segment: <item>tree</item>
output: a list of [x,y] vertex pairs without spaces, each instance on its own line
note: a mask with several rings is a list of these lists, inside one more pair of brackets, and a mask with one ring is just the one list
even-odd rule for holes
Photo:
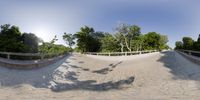
[[116,32],[115,37],[120,46],[120,51],[123,52],[124,52],[124,49],[125,41],[122,35],[123,34],[117,33]]
[[50,44],[54,44],[57,40],[58,41],[56,34],[54,37],[50,42]]
[[105,35],[101,32],[95,32],[94,29],[87,26],[83,26],[85,27],[81,27],[80,31],[75,34],[75,36],[77,39],[77,43],[78,49],[82,52],[95,52],[100,51],[101,46],[100,39]]
[[71,47],[75,44],[74,39],[75,39],[73,35],[69,33],[69,34],[64,33],[63,38],[63,39],[70,48],[73,48]]
[[82,51],[80,52],[88,52],[89,50],[89,43],[92,37],[90,36],[92,32],[93,34],[94,30],[94,29],[87,26],[83,27],[81,27],[80,31],[75,34],[75,35],[77,39],[77,44],[78,48]]
[[25,48],[25,47],[21,40],[21,33],[18,27],[16,26],[12,26],[8,24],[4,24],[6,25],[1,25],[0,38],[0,51],[7,52],[24,52]]
[[70,51],[70,48],[64,47],[66,46],[61,45],[53,44],[58,40],[56,36],[49,42],[43,42],[42,45],[39,46],[39,52],[45,54],[51,54],[52,57],[60,54],[65,54],[65,53]]
[[170,48],[166,45],[168,41],[168,37],[165,35],[160,35],[159,44],[160,42],[159,46],[159,50],[168,49]]
[[23,43],[26,47],[27,50],[24,52],[33,53],[37,53],[38,51],[38,44],[40,41],[40,40],[35,34],[31,33],[23,33],[22,38]]
[[120,51],[119,48],[120,46],[115,38],[110,34],[105,34],[105,35],[101,40],[101,45],[102,43],[101,47],[101,51],[104,52],[116,52]]
[[[118,36],[120,37],[117,37],[122,39],[121,42],[123,41],[125,44],[126,48],[130,51],[131,51],[131,49],[129,45],[129,41],[127,37],[128,37],[129,29],[128,31],[129,25],[124,23],[120,23],[119,25],[118,23],[118,27],[117,25],[116,30],[119,32],[116,34],[120,34]],[[120,44],[125,45],[123,43]]]
[[132,50],[131,45],[131,41],[135,38],[141,34],[140,29],[141,28],[135,25],[130,26],[130,25],[124,23],[120,23],[116,28],[118,38],[120,38],[119,41],[121,38],[122,36],[124,40],[122,41],[121,39],[121,47],[125,47],[123,46],[124,44],[122,43],[125,43],[126,48],[131,52],[132,51],[131,48]]
[[90,47],[92,52],[100,52],[101,50],[102,45],[101,40],[103,38],[104,38],[105,34],[108,34],[103,32],[98,31],[100,32],[93,32],[91,35],[92,38],[90,39],[92,39],[90,43]]
[[186,49],[191,50],[193,45],[194,41],[191,37],[184,37],[182,38],[183,44],[183,48]]
[[176,41],[175,46],[176,46],[175,49],[182,49],[183,47],[183,43],[180,41]]
[[138,36],[134,39],[131,41],[131,48],[135,51],[139,51],[140,49],[140,51],[144,49],[143,45],[144,47],[144,39],[145,39],[144,35],[139,35],[141,36]]
[[160,35],[158,33],[154,32],[150,32],[146,34],[145,35],[145,41],[144,39],[145,45],[145,49],[151,50],[154,49],[159,50],[160,42]]
[[39,46],[39,52],[42,53],[53,53],[49,51],[51,50],[49,49],[53,48],[54,44],[58,39],[57,40],[57,36],[53,36],[55,37],[49,42],[42,42],[42,45]]
[[200,33],[197,41],[198,42],[200,42]]
[[[131,46],[131,42],[135,41],[136,42],[141,42],[142,43],[137,43],[139,46],[142,46],[142,44],[140,44],[143,43],[142,37],[143,36],[139,37],[141,34],[141,28],[140,27],[136,25],[133,25],[129,27],[129,31],[127,36],[129,44],[130,50],[131,48],[131,51],[133,46]],[[138,51],[138,48],[137,49]],[[141,48],[140,47],[140,49],[141,49]]]

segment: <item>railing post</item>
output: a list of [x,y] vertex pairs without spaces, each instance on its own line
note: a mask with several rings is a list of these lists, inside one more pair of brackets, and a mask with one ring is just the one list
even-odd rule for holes
[[111,55],[109,51],[109,57]]
[[191,55],[191,51],[187,51],[189,52],[189,55]]
[[7,57],[7,59],[10,59],[10,54],[8,52]]
[[127,56],[127,52],[125,52],[125,56]]
[[39,55],[41,56],[41,60],[45,59],[44,58],[44,54]]

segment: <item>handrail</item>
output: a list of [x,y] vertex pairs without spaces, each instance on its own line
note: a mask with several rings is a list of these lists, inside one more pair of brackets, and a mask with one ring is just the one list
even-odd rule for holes
[[7,52],[0,52],[0,54],[6,55],[7,56],[7,60],[8,58],[9,60],[11,55],[20,56],[33,56],[37,57],[37,56],[41,58],[39,59],[44,59],[45,56],[54,55],[60,55],[56,53],[45,53],[47,54],[39,53],[21,53]]
[[129,54],[137,54],[148,53],[155,52],[158,50],[146,50],[142,51],[138,51],[126,52],[87,52],[84,54],[95,55],[109,55],[107,56],[116,55],[123,55],[127,56]]
[[176,50],[178,51],[186,54],[189,55],[196,57],[199,59],[200,57],[200,51],[187,50],[179,49],[180,50]]
[[177,51],[185,51],[191,53],[196,53],[200,54],[200,51],[187,50],[178,49],[180,50]]

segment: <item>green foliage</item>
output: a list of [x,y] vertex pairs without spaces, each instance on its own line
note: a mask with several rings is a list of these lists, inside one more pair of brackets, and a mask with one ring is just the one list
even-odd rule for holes
[[119,47],[120,49],[120,46],[115,38],[110,34],[105,34],[105,35],[101,40],[101,45],[102,43],[101,50],[103,52],[119,52],[120,51]]
[[64,54],[71,51],[71,49],[66,47],[62,45],[58,45],[54,44],[58,39],[57,40],[56,36],[49,42],[43,42],[42,45],[39,46],[39,52],[45,54],[56,54],[57,55]]
[[120,52],[129,51],[135,50],[133,51],[144,50],[158,50],[169,49],[169,47],[167,44],[168,40],[167,36],[158,34],[159,33],[154,32],[150,32],[144,35],[141,34],[141,29],[139,26],[133,25],[129,25],[122,23],[117,26],[115,30],[117,31],[116,34],[112,35],[108,33],[99,32],[95,32],[94,29],[87,26],[81,28],[81,30],[75,34],[77,41],[77,46],[76,51],[85,52],[117,52],[122,51]]
[[144,49],[144,42],[145,36],[143,35],[139,35],[141,36],[134,37],[136,38],[131,41],[131,46],[133,51],[139,51]]
[[192,38],[188,37],[183,37],[182,42],[183,40],[183,49],[192,49],[192,48],[194,41]]
[[11,26],[8,24],[3,25],[1,26],[0,39],[0,51],[7,52],[24,52],[25,48],[26,48],[21,39],[21,33],[18,27],[16,26]]
[[103,34],[99,32],[95,32],[94,29],[87,26],[83,27],[81,27],[80,31],[75,34],[75,36],[77,39],[77,43],[78,49],[82,52],[96,52],[100,50],[101,45],[100,40],[103,36]]
[[169,38],[165,35],[160,35],[159,44],[159,50],[168,49],[169,49],[169,46],[167,45],[168,39]]
[[144,43],[145,41],[145,47],[144,48],[148,50],[153,50],[153,49],[157,50],[161,49],[159,48],[160,44],[160,37],[161,37],[158,33],[154,32],[150,32],[146,34],[145,33],[145,38]]
[[200,41],[195,41],[193,45],[193,50],[200,51]]
[[121,50],[123,53],[123,50],[122,50],[124,46],[125,46],[127,50],[132,51],[131,42],[131,41],[141,35],[140,27],[136,25],[132,25],[132,26],[125,23],[120,23],[116,28],[117,33],[116,38],[117,36],[119,43],[120,41],[121,46]]
[[175,49],[183,49],[183,45],[182,41],[176,41],[175,46],[176,46]]
[[38,51],[38,43],[41,41],[39,39],[35,34],[31,33],[23,33],[22,38],[23,44],[24,44],[26,48],[25,52],[32,53],[37,53]]
[[[69,47],[69,48],[66,47],[62,45],[59,45],[53,44],[58,40],[56,36],[49,42],[44,42],[32,33],[24,33],[22,34],[17,26],[11,26],[7,24],[1,26],[0,37],[0,51],[13,52],[21,52],[38,53],[36,52],[47,54],[45,53],[52,54],[64,54],[64,53],[72,51],[72,46],[76,43],[74,42],[76,39],[77,46],[74,51],[85,52],[120,52],[129,51],[148,50],[153,49],[160,50],[170,48],[166,45],[168,41],[168,40],[167,36],[158,34],[159,33],[154,32],[150,32],[144,35],[141,34],[141,28],[138,26],[134,25],[130,25],[122,23],[123,24],[119,24],[116,28],[116,32],[115,34],[111,34],[102,32],[95,32],[95,30],[91,27],[85,26],[80,28],[80,31],[75,33],[74,35],[65,33],[64,32],[63,39]],[[199,42],[192,44],[198,46]],[[187,45],[188,41],[189,40],[185,39],[186,43]],[[42,45],[38,45],[41,41]]]
[[81,52],[88,52],[89,50],[90,41],[92,40],[91,33],[95,32],[94,31],[94,29],[87,26],[83,27],[81,27],[80,31],[75,34],[75,35],[77,39],[77,42],[78,50],[79,48]]
[[31,33],[27,34],[29,33],[24,33],[22,34],[17,26],[12,26],[8,24],[6,24],[1,26],[0,39],[0,51],[7,52],[14,52],[31,53],[37,53],[38,51],[38,44],[40,40],[38,37]]
[[124,52],[125,39],[124,38],[122,34],[118,33],[117,34],[116,32],[115,37],[120,46],[120,51],[123,52]]
[[176,45],[175,49],[180,49],[191,50],[200,51],[200,33],[199,36],[197,40],[198,41],[194,41],[191,37],[184,37],[183,36],[182,41],[178,41],[174,44]]
[[75,44],[74,40],[75,38],[72,34],[68,34],[64,33],[63,38],[63,39],[70,48],[73,48],[71,47]]

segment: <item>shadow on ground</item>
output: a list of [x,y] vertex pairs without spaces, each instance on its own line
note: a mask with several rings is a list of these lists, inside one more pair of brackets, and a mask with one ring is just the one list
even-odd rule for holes
[[71,66],[73,68],[80,69],[84,71],[90,71],[90,69],[86,68],[79,67],[75,65],[68,65]]
[[173,79],[176,80],[180,79],[185,80],[191,80],[200,81],[200,65],[197,65],[186,59],[182,56],[176,52],[174,51],[167,51],[165,52],[161,52],[163,55],[158,61],[163,63],[165,67],[169,68],[170,70],[170,74],[171,72],[174,76]]
[[74,79],[74,83],[70,84],[66,83],[56,83],[57,85],[53,87],[52,86],[52,91],[59,92],[73,90],[84,90],[99,91],[104,91],[116,89],[123,89],[122,85],[123,86],[124,85],[128,85],[132,83],[133,83],[133,82],[135,78],[133,77],[129,77],[129,78],[122,80],[116,81],[118,82],[113,82],[111,81],[103,83],[97,84],[95,80],[91,80],[81,81],[78,80],[74,78],[75,80]]
[[[50,66],[45,67],[37,69],[29,70],[22,70],[10,69],[2,67],[0,67],[0,86],[3,87],[7,87],[18,88],[25,84],[30,85],[36,88],[46,88],[50,89],[55,92],[69,91],[72,90],[81,90],[100,91],[106,91],[114,89],[122,89],[124,85],[128,85],[134,82],[135,77],[131,76],[126,79],[119,80],[114,82],[113,81],[109,81],[104,83],[97,83],[97,80],[85,80],[83,81],[77,78],[77,73],[79,73],[72,70],[75,68],[79,68],[85,71],[90,71],[91,73],[93,72],[88,69],[79,67],[74,65],[70,65],[70,60],[72,61],[76,60],[76,56],[75,58],[74,55],[70,55]],[[116,66],[123,62],[119,62],[116,64],[111,64],[108,66],[112,69],[117,67]],[[70,82],[71,83],[66,82],[62,83],[56,80],[69,80]]]
[[114,70],[114,68],[118,67],[116,66],[122,63],[122,61],[119,62],[115,64],[113,64],[113,63],[108,65],[110,66],[99,70],[91,71],[94,73],[103,74],[107,74],[112,71]]
[[69,58],[73,55],[68,55],[68,56],[53,64],[52,65],[40,68],[28,70],[14,69],[7,68],[3,67],[0,67],[0,86],[3,87],[17,87],[23,84],[29,84],[33,86],[33,87],[40,88],[49,88],[47,87],[51,84],[49,83],[52,79],[53,81],[53,74],[57,73],[58,68],[61,66],[65,67],[66,66],[62,64]]

